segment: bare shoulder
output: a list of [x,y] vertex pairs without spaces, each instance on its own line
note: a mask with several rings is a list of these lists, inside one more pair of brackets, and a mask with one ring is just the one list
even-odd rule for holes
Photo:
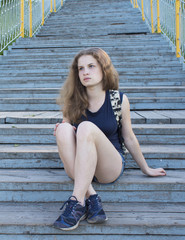
[[128,97],[127,98],[126,94],[124,94],[122,100],[122,111],[126,112],[124,111],[130,111],[130,105]]
[[132,134],[131,120],[130,111],[130,106],[128,98],[124,93],[122,101],[122,135],[123,135],[125,139],[131,136]]

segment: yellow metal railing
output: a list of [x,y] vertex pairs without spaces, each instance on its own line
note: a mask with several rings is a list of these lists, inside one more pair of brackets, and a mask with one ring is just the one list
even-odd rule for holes
[[147,22],[151,29],[151,32],[154,33],[156,32],[165,34],[175,46],[176,48],[176,57],[179,57],[178,58],[182,56],[185,61],[185,0],[131,0],[131,4],[132,3],[134,8],[140,7],[139,8],[142,14],[142,19]]
[[56,12],[63,4],[65,0],[8,0],[0,0],[0,53],[12,42],[19,37],[32,37],[43,24],[45,20],[52,11]]

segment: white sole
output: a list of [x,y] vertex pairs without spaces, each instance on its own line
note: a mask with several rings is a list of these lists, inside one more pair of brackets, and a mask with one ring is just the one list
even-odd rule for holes
[[73,230],[77,228],[80,222],[81,221],[85,219],[86,217],[86,215],[83,215],[79,220],[76,225],[73,226],[69,228],[60,228],[54,227],[56,228],[64,231],[68,231]]

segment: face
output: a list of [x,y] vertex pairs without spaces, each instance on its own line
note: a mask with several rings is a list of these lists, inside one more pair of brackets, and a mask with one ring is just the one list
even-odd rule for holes
[[84,85],[86,87],[90,87],[98,85],[102,85],[103,73],[100,65],[94,57],[90,55],[82,55],[78,60],[78,71],[80,80],[83,86]]

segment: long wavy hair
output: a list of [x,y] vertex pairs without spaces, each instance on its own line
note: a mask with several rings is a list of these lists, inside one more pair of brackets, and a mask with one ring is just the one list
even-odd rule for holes
[[86,116],[86,109],[88,108],[89,104],[86,89],[81,83],[79,78],[78,65],[78,59],[82,56],[86,55],[90,55],[94,57],[100,65],[103,73],[103,77],[102,82],[103,90],[117,90],[119,82],[119,77],[118,73],[114,67],[112,63],[110,58],[106,52],[100,48],[89,48],[81,51],[75,56],[71,65],[69,73],[64,85],[61,89],[59,98],[57,99],[57,103],[62,106],[63,116],[69,120],[71,124],[79,123],[82,115]]

